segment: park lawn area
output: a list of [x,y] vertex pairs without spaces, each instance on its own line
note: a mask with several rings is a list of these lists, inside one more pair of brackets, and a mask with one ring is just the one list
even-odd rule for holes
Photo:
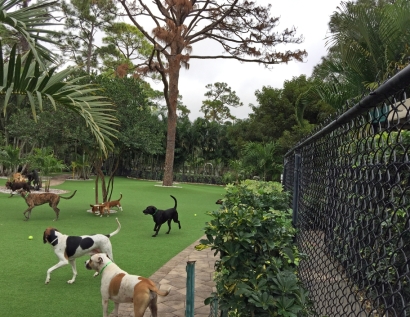
[[[149,277],[169,260],[204,235],[205,224],[210,218],[205,212],[219,209],[216,200],[223,197],[225,189],[220,186],[189,184],[173,184],[178,187],[161,187],[162,183],[116,177],[112,199],[117,199],[123,194],[122,202],[123,210],[106,217],[95,216],[87,211],[94,202],[94,180],[83,181],[69,180],[58,186],[51,187],[70,191],[60,196],[69,196],[76,189],[76,195],[70,200],[61,199],[59,204],[60,216],[58,221],[53,221],[55,214],[48,204],[33,208],[30,221],[24,221],[23,213],[27,207],[23,198],[17,195],[11,198],[6,194],[0,193],[0,255],[0,316],[27,317],[69,317],[102,316],[100,289],[100,277],[93,278],[94,271],[85,270],[84,262],[90,257],[86,256],[76,259],[78,273],[75,283],[70,285],[66,283],[72,276],[71,266],[67,265],[54,271],[51,275],[51,283],[45,286],[46,271],[58,262],[57,258],[50,244],[44,244],[42,239],[44,230],[48,227],[57,228],[61,233],[69,235],[79,235],[99,233],[108,234],[116,230],[117,226],[115,219],[117,216],[121,224],[121,231],[111,238],[115,262],[124,270],[132,274]],[[174,201],[169,195],[175,196],[178,202],[178,209],[181,231],[176,223],[172,223],[171,233],[167,235],[167,224],[163,225],[157,237],[152,237],[154,225],[151,215],[143,215],[143,211],[149,204],[161,209],[173,207]],[[110,302],[110,311],[114,308]],[[33,240],[27,239],[31,235]]]

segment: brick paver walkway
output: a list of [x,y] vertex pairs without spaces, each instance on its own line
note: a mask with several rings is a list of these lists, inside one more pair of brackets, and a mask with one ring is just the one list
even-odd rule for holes
[[[158,317],[185,317],[186,297],[186,278],[187,280],[186,266],[188,261],[195,261],[195,301],[194,317],[209,317],[210,311],[210,306],[204,304],[204,300],[215,290],[215,283],[213,282],[214,266],[215,261],[214,252],[209,249],[198,251],[193,247],[199,244],[199,239],[168,262],[150,277],[155,283],[159,284],[160,288],[165,290],[171,287],[171,291],[169,295],[165,297],[158,296]],[[119,311],[119,317],[134,317],[133,308],[132,303],[120,304]],[[143,317],[150,317],[151,315],[148,308]],[[110,317],[114,316],[111,313]]]

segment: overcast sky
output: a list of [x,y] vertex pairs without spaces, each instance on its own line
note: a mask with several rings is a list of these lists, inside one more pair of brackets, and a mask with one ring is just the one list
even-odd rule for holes
[[[272,3],[272,16],[280,18],[279,26],[274,30],[280,33],[283,29],[296,26],[298,35],[303,35],[304,42],[294,47],[307,50],[308,56],[304,63],[294,62],[287,64],[275,65],[272,70],[267,70],[261,65],[254,63],[241,63],[237,61],[217,60],[190,60],[190,70],[181,69],[179,89],[183,103],[191,110],[190,119],[193,120],[199,116],[203,117],[200,108],[205,97],[206,85],[217,82],[225,82],[235,91],[243,103],[243,107],[230,109],[232,114],[241,119],[247,118],[250,108],[247,106],[251,103],[257,105],[255,91],[260,90],[264,86],[270,86],[274,88],[282,88],[284,81],[303,74],[310,76],[314,66],[320,62],[322,56],[326,56],[325,38],[328,32],[328,24],[330,17],[336,10],[341,1],[337,0],[256,0],[259,4]],[[200,55],[202,47],[196,43],[191,54]],[[162,91],[162,84],[158,84],[155,88]],[[289,45],[285,49],[292,49],[293,46]]]

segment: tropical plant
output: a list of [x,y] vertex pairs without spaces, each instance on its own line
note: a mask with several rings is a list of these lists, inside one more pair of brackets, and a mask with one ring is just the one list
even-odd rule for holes
[[338,9],[332,16],[329,24],[330,32],[327,38],[329,53],[314,70],[313,77],[317,78],[319,83],[317,91],[322,98],[334,107],[339,108],[345,105],[346,97],[350,98],[360,96],[367,89],[375,89],[381,83],[409,64],[410,50],[408,44],[410,40],[410,34],[408,30],[408,17],[410,13],[410,3],[406,0],[391,1],[381,0],[377,1],[369,0],[361,0],[356,2],[342,2]]
[[60,104],[65,108],[74,112],[82,118],[94,136],[98,145],[105,154],[113,145],[111,139],[114,135],[116,122],[115,117],[109,114],[113,111],[112,103],[105,98],[98,95],[99,88],[89,84],[77,84],[80,78],[67,79],[73,72],[75,68],[68,68],[58,72],[56,66],[49,65],[47,61],[53,59],[53,54],[45,47],[34,41],[43,40],[49,40],[37,34],[50,32],[38,27],[51,25],[45,20],[49,15],[47,3],[51,8],[55,1],[47,2],[41,4],[19,8],[19,4],[24,4],[25,0],[2,0],[0,4],[0,22],[8,26],[13,32],[20,33],[29,44],[31,49],[24,53],[18,53],[17,44],[13,45],[9,56],[3,56],[3,48],[0,41],[1,54],[0,59],[0,99],[3,105],[2,111],[5,115],[9,107],[20,107],[24,104],[30,105],[34,120],[37,120],[37,110],[42,110],[45,98],[56,108],[56,104]]
[[202,249],[210,246],[220,256],[220,260],[216,262],[216,272],[215,276],[216,292],[206,300],[207,304],[216,297],[223,312],[230,312],[229,316],[246,317],[284,316],[292,317],[309,315],[310,304],[308,297],[308,293],[296,275],[296,269],[302,257],[292,241],[297,231],[291,224],[292,216],[291,211],[288,207],[289,197],[288,193],[283,192],[281,183],[277,183],[246,180],[239,185],[228,185],[222,206],[219,210],[207,213],[213,218],[207,224],[205,228],[206,239],[202,239],[196,249]]
[[57,23],[51,23],[46,19],[53,13],[52,9],[58,1],[44,1],[28,6],[26,0],[0,0],[0,22],[9,32],[9,42],[11,46],[20,44],[20,53],[24,53],[31,50],[40,68],[45,70],[47,62],[56,62],[55,55],[47,47],[42,44],[44,42],[53,43],[47,35],[52,35],[56,34],[55,27]]
[[50,186],[50,182],[51,178],[49,177],[51,173],[56,172],[60,172],[68,167],[61,161],[57,159],[54,154],[50,148],[38,148],[34,149],[34,153],[28,159],[31,167],[40,171],[41,175],[45,177],[45,183],[44,190],[48,193]]
[[72,176],[73,180],[77,175],[77,178],[87,179],[90,177],[91,169],[91,165],[89,161],[88,157],[89,156],[84,153],[81,155],[77,155],[77,159],[76,160],[71,162],[71,166],[73,170],[73,174]]
[[268,175],[271,179],[274,174],[278,179],[278,173],[282,172],[283,167],[281,163],[282,159],[277,153],[277,146],[275,142],[264,143],[266,144],[261,143],[249,142],[243,148],[241,155],[244,166],[254,175],[258,176],[262,176],[262,180],[267,180]]
[[0,162],[3,166],[9,173],[13,173],[17,172],[19,166],[27,161],[26,158],[21,158],[20,153],[20,148],[12,146],[13,145],[7,145],[0,148]]

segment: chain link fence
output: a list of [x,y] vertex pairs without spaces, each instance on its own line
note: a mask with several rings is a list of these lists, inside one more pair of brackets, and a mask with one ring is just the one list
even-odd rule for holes
[[293,222],[298,228],[297,243],[300,251],[306,254],[306,259],[300,262],[299,276],[310,292],[316,316],[392,316],[403,317],[410,316],[410,105],[410,68],[407,67],[358,102],[348,105],[348,110],[328,122],[319,130],[298,144],[286,154],[283,182],[286,190],[292,193],[294,217]]

